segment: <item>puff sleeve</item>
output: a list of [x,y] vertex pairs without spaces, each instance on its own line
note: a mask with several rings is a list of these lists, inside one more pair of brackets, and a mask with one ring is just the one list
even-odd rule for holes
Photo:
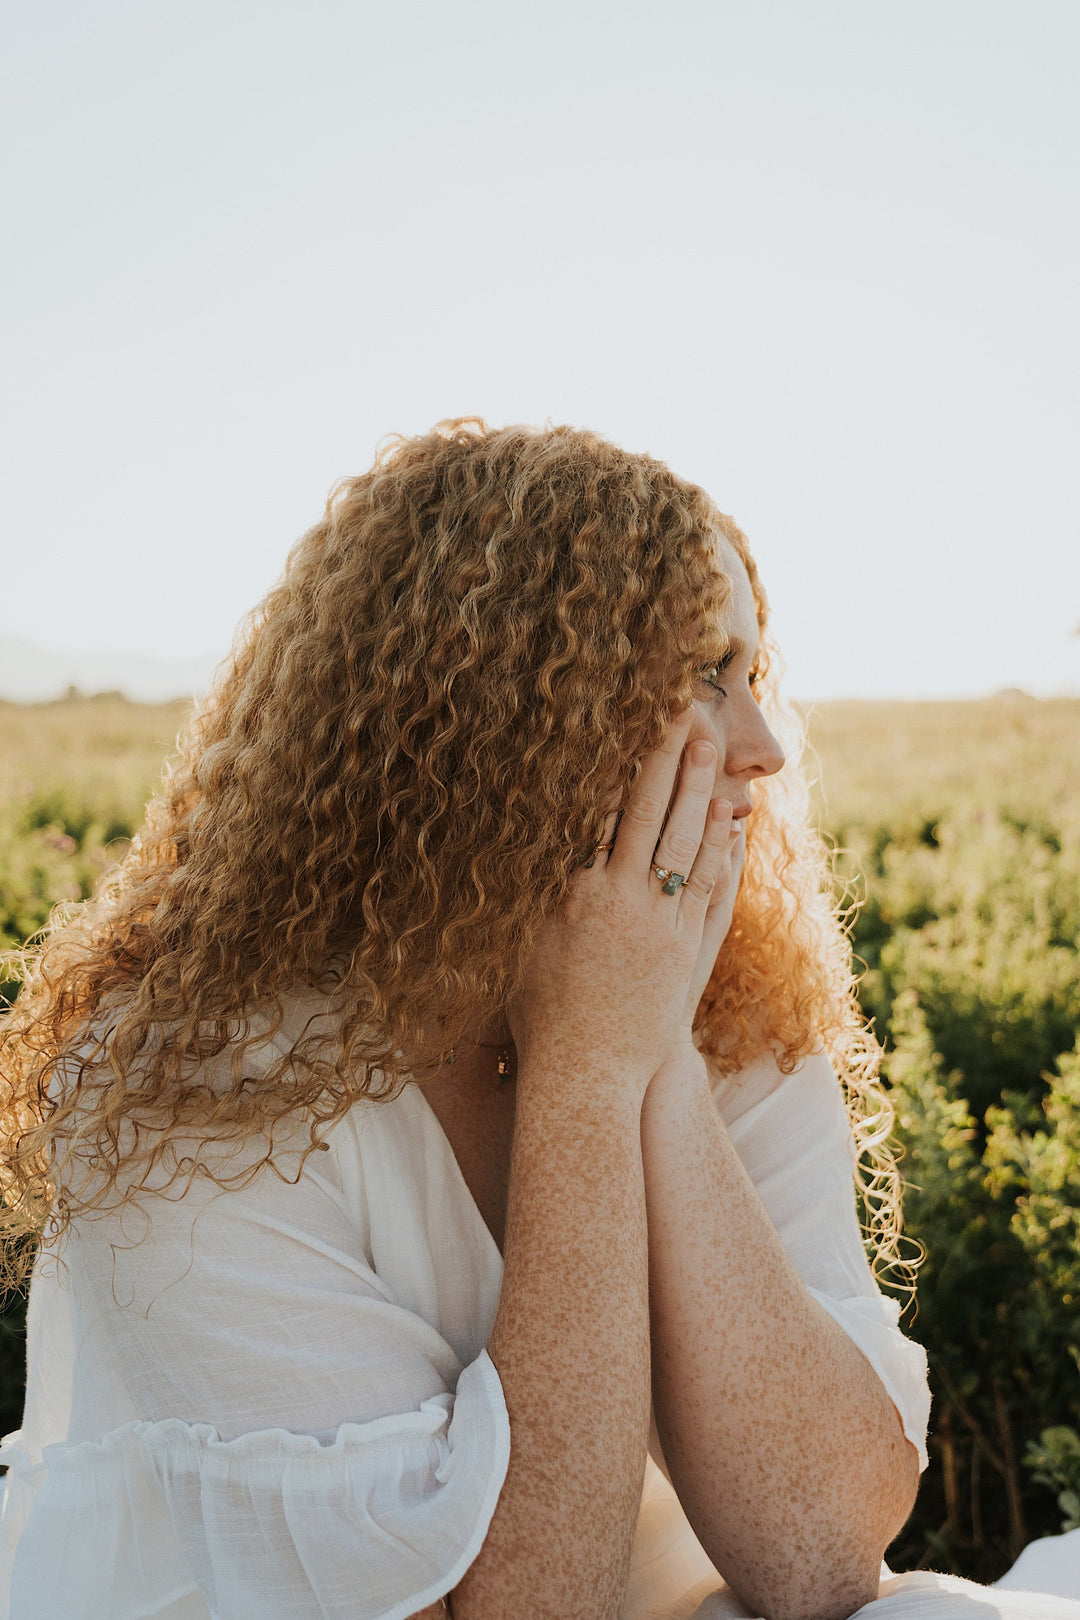
[[166,1615],[172,1620],[261,1620],[272,1612],[304,1620],[403,1620],[451,1590],[481,1549],[509,1458],[509,1425],[497,1372],[483,1348],[456,1346],[377,1274],[367,1252],[361,1193],[339,1175],[308,1170],[293,1184],[267,1171],[239,1192],[196,1183],[179,1199],[152,1197],[120,1219],[88,1221],[71,1241],[55,1277],[35,1277],[35,1288],[67,1291],[74,1354],[72,1420],[64,1440],[35,1449],[32,1436],[10,1437],[9,1459],[33,1472],[34,1498],[13,1555],[10,1584],[11,1620],[94,1620]]
[[806,1288],[844,1330],[875,1369],[900,1416],[905,1434],[919,1452],[921,1468],[927,1465],[926,1437],[930,1406],[925,1350],[900,1332],[898,1303],[880,1292],[868,1263],[859,1226],[853,1181],[855,1148],[839,1082],[826,1054],[817,1052],[805,1060],[792,1075],[783,1075],[774,1061],[767,1059],[729,1080],[714,1080],[713,1092],[734,1144]]

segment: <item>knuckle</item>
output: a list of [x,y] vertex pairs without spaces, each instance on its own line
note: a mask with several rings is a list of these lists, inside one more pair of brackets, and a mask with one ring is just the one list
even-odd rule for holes
[[660,819],[663,809],[663,805],[658,794],[650,792],[644,792],[627,810],[624,819],[628,818],[636,824],[645,825],[652,823]]
[[692,860],[696,854],[699,846],[697,842],[687,834],[676,833],[664,839],[663,848],[676,863],[681,860]]

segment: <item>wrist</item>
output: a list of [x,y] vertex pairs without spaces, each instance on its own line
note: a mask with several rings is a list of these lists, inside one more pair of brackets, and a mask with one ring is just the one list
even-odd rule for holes
[[709,1087],[708,1073],[704,1056],[693,1043],[690,1032],[688,1028],[671,1049],[665,1060],[652,1076],[646,1098],[655,1102],[662,1096]]
[[563,1045],[549,1045],[519,1054],[516,1082],[516,1112],[534,1108],[564,1112],[584,1118],[591,1112],[615,1117],[624,1113],[629,1117],[638,1117],[649,1078],[647,1073],[638,1074],[626,1065],[600,1054],[573,1052]]

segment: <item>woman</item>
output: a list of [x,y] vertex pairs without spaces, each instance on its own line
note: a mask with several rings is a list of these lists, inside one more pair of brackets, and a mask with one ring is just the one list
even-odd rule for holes
[[[0,1583],[14,1620],[381,1617],[807,1616],[970,1613],[974,1587],[924,1575],[879,1586],[882,1554],[913,1505],[928,1412],[924,1361],[875,1287],[860,1241],[852,1182],[858,1144],[877,1254],[893,1255],[896,1196],[881,1140],[888,1125],[802,790],[767,723],[778,707],[764,640],[766,606],[743,535],[695,486],[586,432],[489,430],[467,419],[392,445],[369,474],[342,483],[241,637],[132,848],[100,893],[33,952],[3,1043],[8,1218],[45,1228],[31,1293],[28,1396],[23,1429],[8,1440]],[[1060,1603],[1007,1595],[1001,1614],[1065,1613]]]

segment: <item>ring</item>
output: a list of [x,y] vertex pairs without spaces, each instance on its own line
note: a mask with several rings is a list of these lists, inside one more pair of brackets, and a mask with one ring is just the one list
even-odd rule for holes
[[614,847],[614,841],[606,843],[602,843],[594,847],[593,851],[582,864],[585,869],[591,868],[594,864],[597,853],[609,851]]
[[665,895],[673,896],[677,893],[679,888],[687,882],[687,878],[682,875],[661,867],[654,863],[651,868],[652,872],[662,883],[662,891]]

